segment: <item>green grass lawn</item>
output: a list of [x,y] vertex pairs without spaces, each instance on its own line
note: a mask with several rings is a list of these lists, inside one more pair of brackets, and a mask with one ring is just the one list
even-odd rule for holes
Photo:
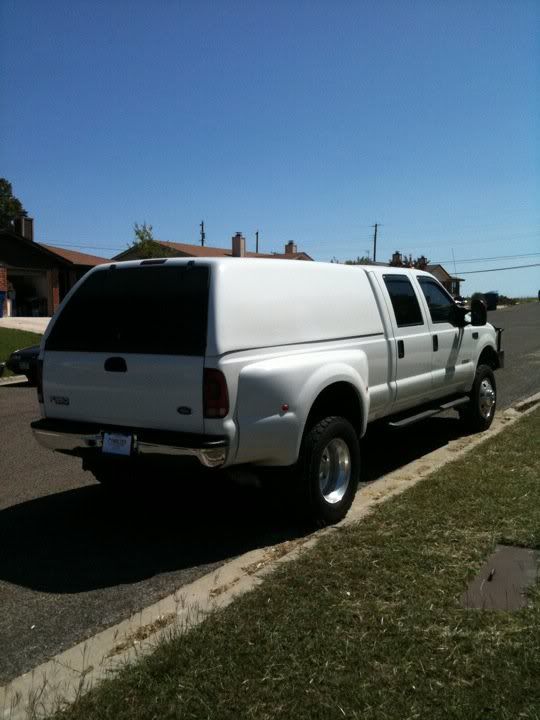
[[[23,348],[40,343],[42,335],[38,334],[14,329],[0,328],[0,362],[5,362],[14,350]],[[5,368],[2,378],[13,374]]]
[[536,412],[403,494],[379,506],[361,522],[329,534],[296,561],[283,565],[256,590],[214,615],[188,634],[162,644],[153,654],[92,691],[59,717],[73,719],[225,718],[235,720],[356,718],[364,720],[446,719],[473,720],[540,718],[540,608],[538,587],[531,594],[529,607],[517,612],[465,610],[460,604],[460,595],[498,541],[534,547],[540,546],[540,411]]

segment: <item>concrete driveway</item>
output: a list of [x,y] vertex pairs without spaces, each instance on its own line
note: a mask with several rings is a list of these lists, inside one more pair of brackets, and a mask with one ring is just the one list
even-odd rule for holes
[[0,318],[0,328],[6,328],[22,330],[30,332],[39,333],[43,334],[44,333],[51,318],[49,317],[7,317],[5,318]]
[[[115,497],[94,482],[90,474],[82,472],[78,459],[48,453],[33,440],[28,423],[39,414],[35,390],[23,384],[0,387],[0,648],[0,684],[159,599],[245,551],[304,535],[306,531],[287,511],[287,505],[278,494],[268,495],[255,488],[238,487],[221,474],[150,478],[144,486],[130,486]],[[490,321],[506,328],[503,338],[508,366],[497,374],[500,408],[540,390],[540,303],[490,313]],[[455,417],[439,417],[402,431],[384,428],[370,429],[368,441],[363,444],[363,471],[366,482],[377,478],[459,437],[463,430]]]

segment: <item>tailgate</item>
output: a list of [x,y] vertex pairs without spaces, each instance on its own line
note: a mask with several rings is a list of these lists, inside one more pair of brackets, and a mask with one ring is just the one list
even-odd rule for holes
[[46,352],[43,369],[44,407],[46,417],[119,425],[123,427],[136,427],[199,433],[203,433],[202,398],[203,370],[204,358],[160,355],[114,355],[98,353]]

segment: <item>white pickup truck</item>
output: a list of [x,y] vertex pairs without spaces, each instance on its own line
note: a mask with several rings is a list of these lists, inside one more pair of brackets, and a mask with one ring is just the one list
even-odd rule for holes
[[496,406],[495,370],[503,364],[499,333],[486,320],[485,305],[476,300],[469,315],[428,272],[376,266],[351,266],[283,260],[218,258],[149,260],[105,264],[89,272],[68,294],[49,326],[40,348],[38,393],[42,417],[31,425],[38,442],[56,451],[81,457],[84,465],[101,483],[127,483],[140,470],[164,460],[188,471],[190,457],[211,468],[238,466],[283,467],[301,491],[311,518],[320,525],[336,522],[349,511],[360,476],[360,441],[369,423],[383,418],[400,427],[454,407],[471,429],[484,430],[491,424]]

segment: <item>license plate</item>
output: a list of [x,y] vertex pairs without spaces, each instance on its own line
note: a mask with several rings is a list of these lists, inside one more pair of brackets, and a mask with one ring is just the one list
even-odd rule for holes
[[29,361],[21,361],[19,364],[20,369],[23,370],[29,370],[30,365]]
[[103,438],[102,453],[127,456],[131,455],[132,439],[132,434],[108,433],[104,433]]

